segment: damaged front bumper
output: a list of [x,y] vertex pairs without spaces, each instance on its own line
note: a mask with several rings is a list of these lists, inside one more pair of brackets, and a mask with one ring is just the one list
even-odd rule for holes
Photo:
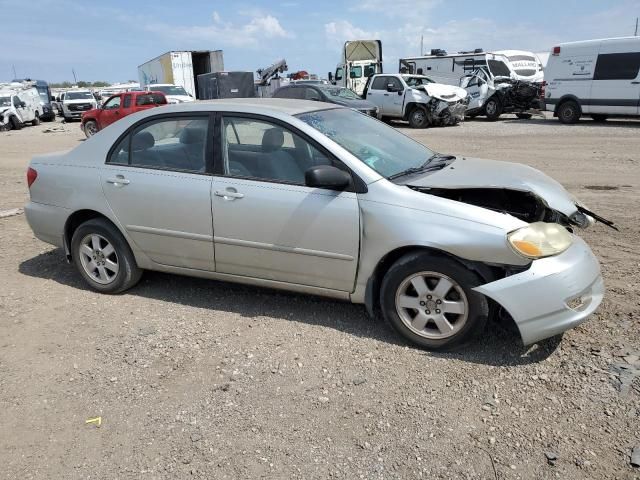
[[559,334],[585,321],[597,308],[603,299],[604,289],[599,263],[587,245],[581,238],[575,237],[572,246],[561,254],[533,261],[529,270],[475,288],[474,290],[494,300],[511,315],[519,330],[524,344],[528,345]]

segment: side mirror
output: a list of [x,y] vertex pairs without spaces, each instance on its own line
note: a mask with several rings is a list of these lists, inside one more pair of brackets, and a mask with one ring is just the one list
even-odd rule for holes
[[334,190],[343,190],[349,186],[351,182],[351,176],[346,172],[336,167],[327,165],[311,167],[305,171],[305,185],[309,187],[322,188]]
[[328,72],[328,80],[331,84],[333,81],[333,74],[332,72]]

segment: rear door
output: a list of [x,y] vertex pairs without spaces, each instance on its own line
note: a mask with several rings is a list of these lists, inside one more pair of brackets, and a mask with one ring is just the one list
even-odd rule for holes
[[230,274],[324,288],[346,292],[353,291],[358,260],[359,238],[359,211],[356,193],[352,191],[335,191],[305,186],[304,173],[309,166],[331,164],[335,162],[323,149],[285,125],[268,118],[225,113],[222,118],[218,162],[212,184],[212,204],[215,239],[216,271]]
[[597,58],[591,90],[590,113],[631,115],[637,115],[639,111],[640,87],[640,41],[616,40],[614,41],[603,41]]
[[211,159],[212,142],[208,140],[209,114],[159,115],[144,123],[131,129],[114,148],[101,171],[103,191],[111,209],[132,240],[150,259],[159,264],[201,270],[214,271],[214,258],[210,192],[211,188],[211,177],[207,170],[207,159]]

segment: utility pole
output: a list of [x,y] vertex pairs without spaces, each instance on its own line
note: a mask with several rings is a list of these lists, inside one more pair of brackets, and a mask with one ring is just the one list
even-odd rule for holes
[[636,19],[635,32],[634,36],[638,36],[638,16]]
[[74,79],[74,84],[77,84],[77,80],[75,71],[72,67],[72,71]]
[[[420,50],[420,56],[423,56],[424,54],[424,50],[423,45],[424,35],[421,35]],[[636,29],[637,31],[637,27],[636,25]]]
[[12,65],[14,77],[12,78],[16,79],[18,78],[16,72],[15,65]]

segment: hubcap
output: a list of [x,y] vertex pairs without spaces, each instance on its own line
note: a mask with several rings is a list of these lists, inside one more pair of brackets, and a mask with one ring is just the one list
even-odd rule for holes
[[469,308],[467,297],[459,284],[449,277],[440,273],[427,271],[414,274],[406,278],[399,286],[396,295],[396,310],[403,323],[413,332],[427,339],[444,339],[457,334],[467,321]]
[[97,131],[97,126],[92,122],[90,122],[85,125],[85,129],[86,133],[90,136],[94,135]]
[[79,249],[79,253],[82,266],[86,274],[96,282],[105,285],[114,281],[119,271],[119,262],[114,248],[103,236],[96,234],[89,234],[82,239]]
[[494,114],[496,110],[496,106],[495,102],[491,101],[486,105],[486,110],[488,114]]
[[423,112],[419,110],[413,113],[413,115],[414,121],[417,123],[422,123],[424,120],[425,116]]

